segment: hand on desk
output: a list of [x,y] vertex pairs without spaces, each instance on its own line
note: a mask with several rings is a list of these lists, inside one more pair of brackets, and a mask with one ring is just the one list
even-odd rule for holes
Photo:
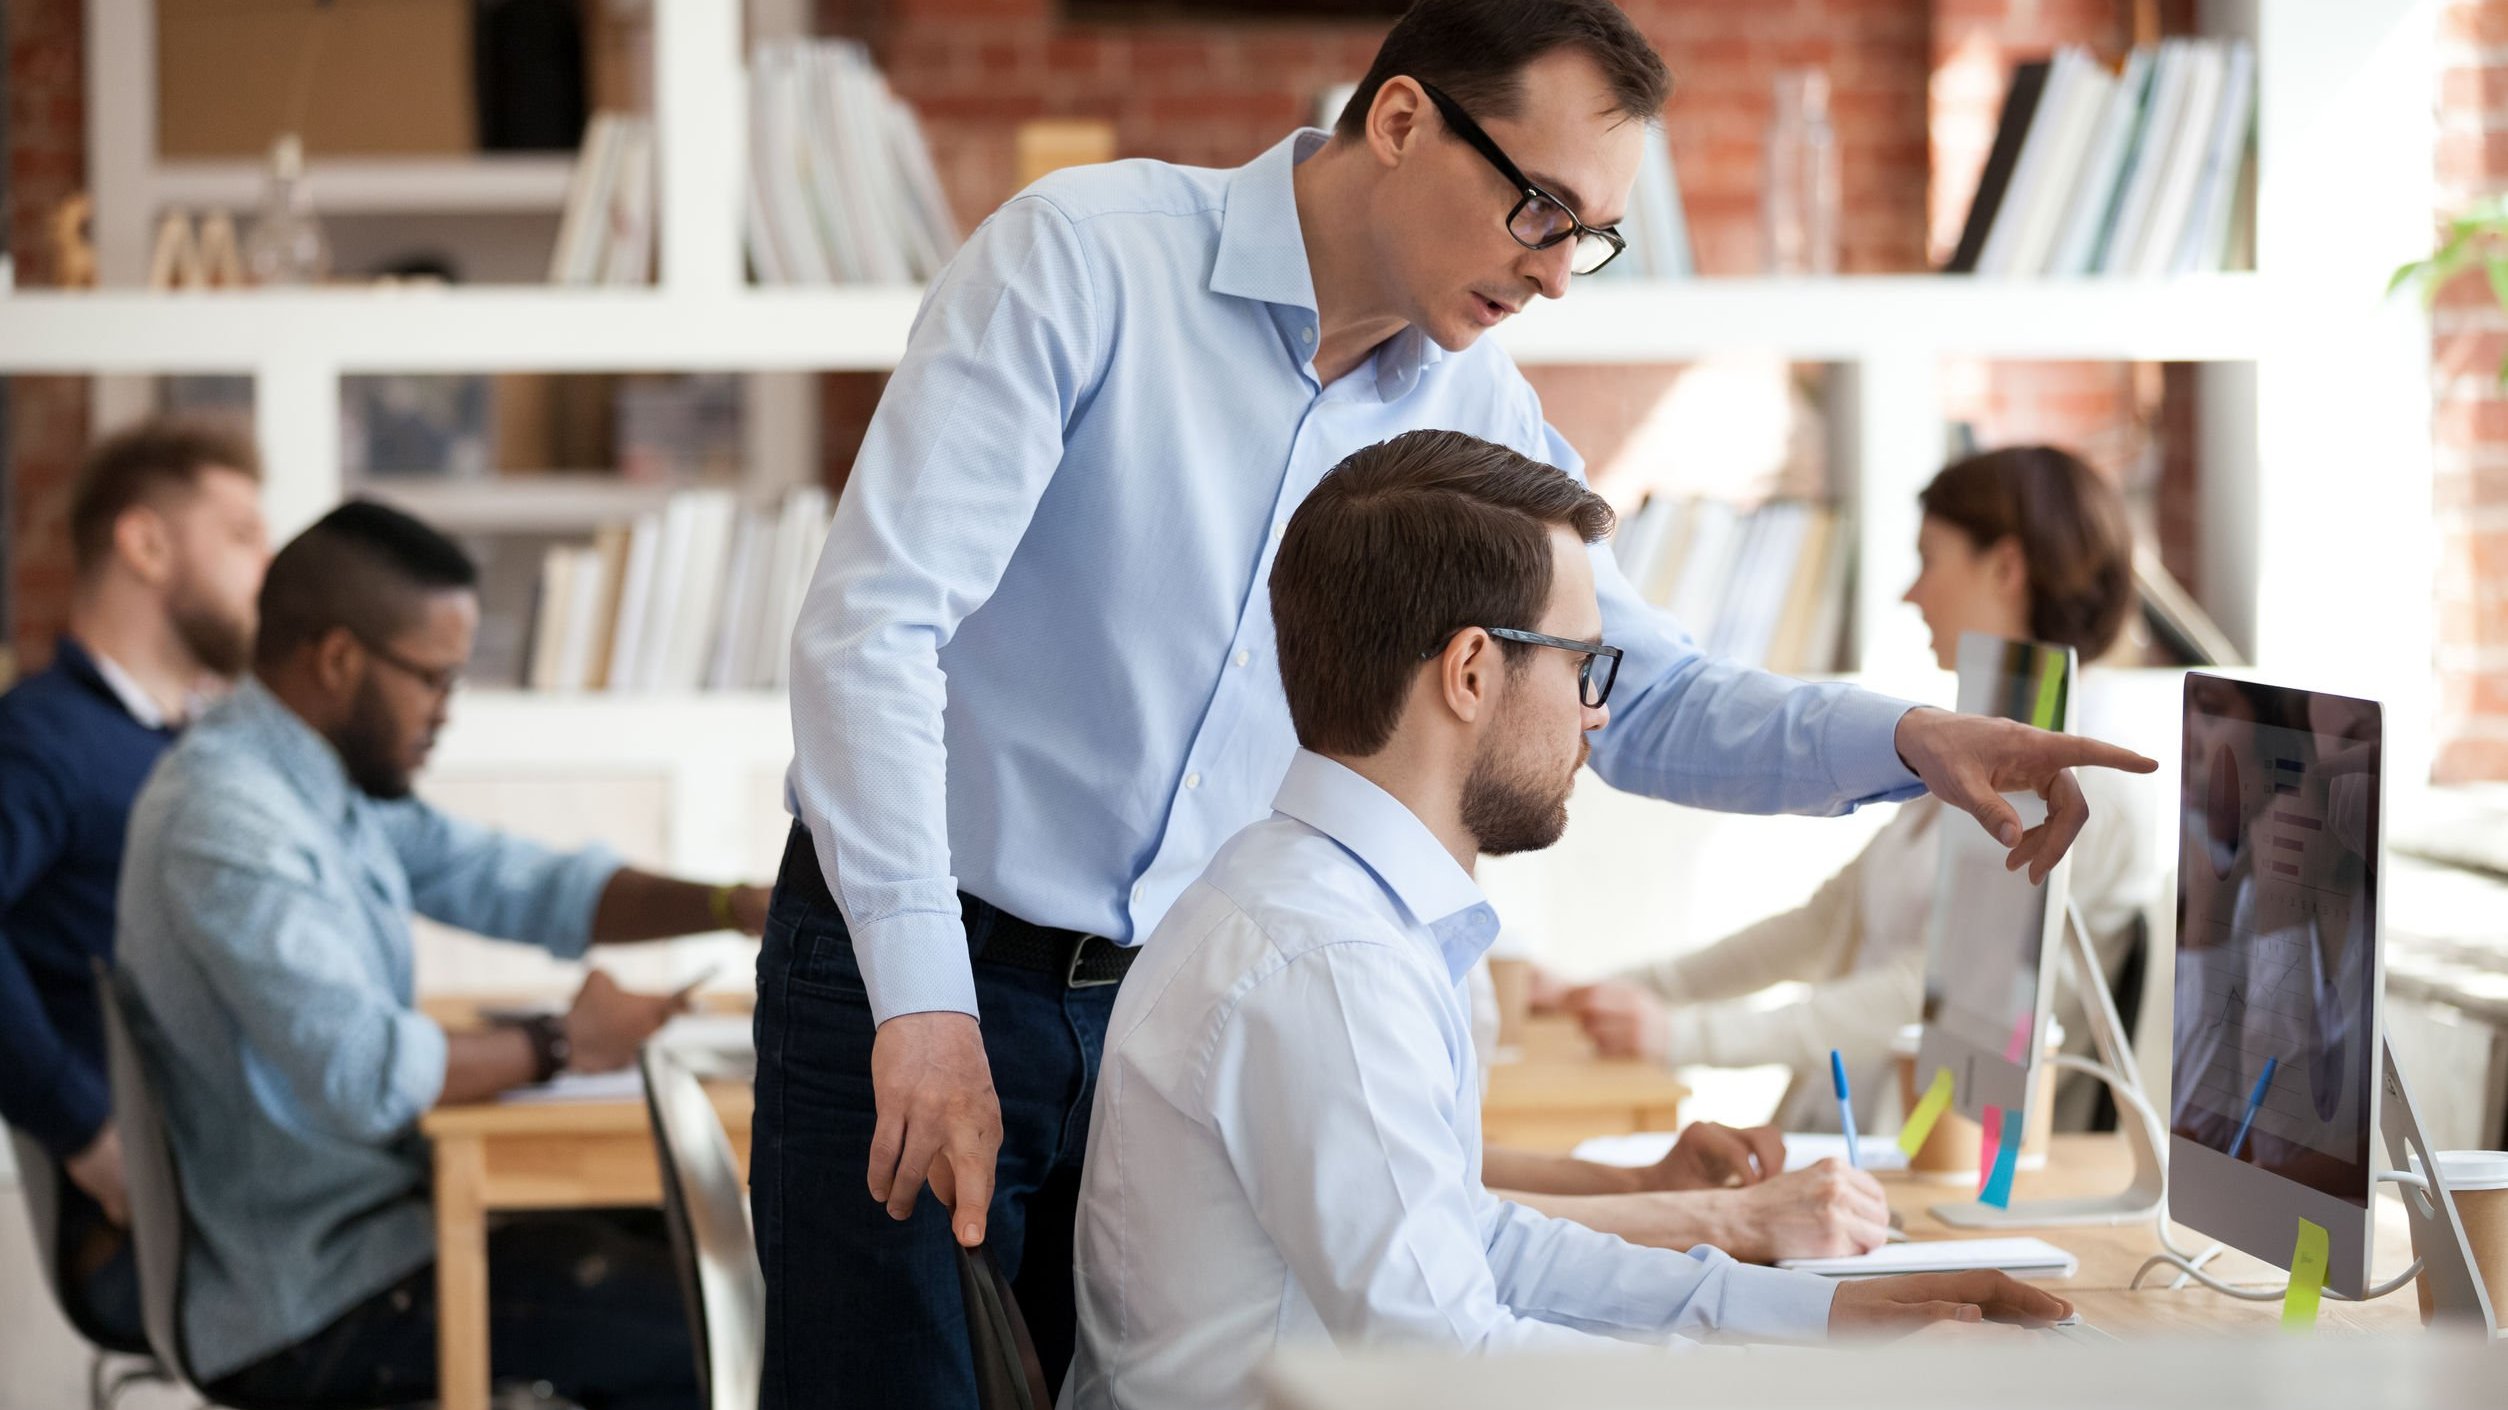
[[1753,1185],[1782,1173],[1784,1166],[1783,1137],[1774,1126],[1764,1125],[1741,1130],[1710,1121],[1695,1121],[1682,1128],[1672,1149],[1659,1162],[1638,1172],[1638,1187],[1645,1191],[1704,1190]]
[[1887,1241],[1889,1213],[1885,1192],[1872,1176],[1832,1156],[1798,1172],[1782,1173],[1747,1188],[1725,1192],[1734,1205],[1723,1221],[1731,1231],[1717,1245],[1739,1260],[1772,1263],[1780,1259],[1847,1256],[1869,1252]]
[[588,1073],[618,1070],[633,1061],[642,1045],[674,1015],[687,1010],[687,995],[644,995],[624,990],[604,972],[595,969],[587,977],[564,1020],[570,1053],[568,1070]]
[[1940,1323],[1998,1322],[2041,1328],[2072,1314],[2069,1301],[1998,1271],[1969,1271],[1844,1281],[1837,1286],[1828,1328],[1833,1336],[1896,1337]]
[[[2013,721],[1919,707],[1902,716],[1894,736],[1901,760],[1936,797],[1973,815],[2010,853],[2007,869],[2027,867],[2033,884],[2042,882],[2068,849],[2088,819],[2088,804],[2070,770],[2076,767],[2107,767],[2135,773],[2154,772],[2156,762],[2129,750],[2086,738],[2037,730]],[[2047,802],[2046,822],[2024,833],[2018,816],[2000,794],[2034,792]]]

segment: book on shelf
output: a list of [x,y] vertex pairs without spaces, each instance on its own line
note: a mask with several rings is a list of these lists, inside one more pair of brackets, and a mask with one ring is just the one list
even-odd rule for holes
[[2096,274],[2147,277],[2251,267],[2255,78],[2253,48],[2244,40],[2174,39],[2134,50],[2115,73],[2084,49],[2067,48],[2016,69],[2002,108],[1994,141],[1948,272],[2022,277]]
[[600,529],[592,543],[558,542],[543,547],[518,669],[495,679],[541,691],[679,692],[781,689],[788,681],[789,639],[827,533],[831,502],[823,488],[798,487],[772,507],[743,507],[729,489],[694,489],[675,493],[661,510]]
[[1655,495],[1626,520],[1612,545],[1623,574],[1643,599],[1669,613],[1710,654],[1793,675],[1833,670],[1838,657],[1851,548],[1835,511],[1824,503],[1778,499],[1747,509],[1716,499]]
[[655,132],[651,118],[606,112],[592,115],[570,180],[547,280],[554,285],[645,285],[653,279],[656,211]]
[[745,201],[748,252],[755,276],[762,284],[901,283],[930,280],[954,252],[960,240],[926,140],[911,109],[892,92],[863,45],[853,41],[791,40],[758,45],[750,64],[750,164]]

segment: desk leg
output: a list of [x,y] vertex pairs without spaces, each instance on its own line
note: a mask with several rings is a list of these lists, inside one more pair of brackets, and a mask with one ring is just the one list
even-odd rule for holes
[[438,1140],[434,1147],[434,1203],[436,1217],[440,1410],[487,1410],[491,1388],[489,1355],[484,1146],[475,1139]]

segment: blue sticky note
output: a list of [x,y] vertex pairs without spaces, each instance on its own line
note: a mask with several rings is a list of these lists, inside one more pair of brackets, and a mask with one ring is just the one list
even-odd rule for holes
[[2009,1208],[2012,1184],[2025,1119],[2022,1111],[2002,1112],[2000,1138],[1990,1173],[1978,1197],[1980,1203],[1998,1208]]

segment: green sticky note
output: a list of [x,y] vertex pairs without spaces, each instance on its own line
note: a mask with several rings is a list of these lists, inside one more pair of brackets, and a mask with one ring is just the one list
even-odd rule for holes
[[2282,1324],[2285,1330],[2305,1332],[2312,1330],[2317,1320],[2321,1293],[2329,1263],[2328,1233],[2323,1227],[2302,1218],[2299,1225],[2282,1312]]
[[1912,1159],[1928,1137],[1940,1117],[1950,1104],[1954,1093],[1954,1075],[1948,1067],[1939,1067],[1928,1090],[1909,1114],[1897,1141],[1902,1152]]

